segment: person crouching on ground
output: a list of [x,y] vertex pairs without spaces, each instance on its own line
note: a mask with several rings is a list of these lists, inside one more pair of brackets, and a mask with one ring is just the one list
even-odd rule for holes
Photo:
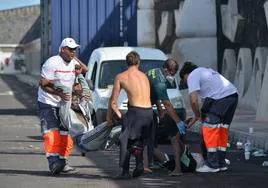
[[[150,82],[151,92],[151,100],[152,104],[156,104],[158,114],[160,121],[164,122],[164,130],[165,134],[169,139],[173,148],[176,164],[176,168],[169,175],[173,176],[177,176],[182,175],[181,171],[180,160],[180,155],[182,147],[176,136],[182,137],[185,133],[186,125],[183,121],[185,117],[179,117],[176,112],[168,96],[167,92],[167,88],[175,87],[173,86],[177,83],[175,82],[175,77],[174,77],[178,70],[178,63],[173,59],[168,58],[164,63],[162,67],[153,69],[150,70],[146,73]],[[162,109],[161,104],[164,104],[165,110]],[[148,158],[149,162],[151,160],[149,156]],[[154,130],[157,128],[153,126]],[[158,137],[155,134],[154,137]],[[156,116],[156,113],[153,114]]]

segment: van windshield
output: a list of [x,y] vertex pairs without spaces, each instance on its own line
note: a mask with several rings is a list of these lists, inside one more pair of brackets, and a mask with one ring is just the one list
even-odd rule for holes
[[[109,85],[113,85],[114,80],[117,74],[118,74],[126,70],[127,68],[126,62],[123,60],[114,60],[112,61],[106,61],[102,62],[100,70],[99,84],[99,88],[104,89],[108,87]],[[145,73],[149,70],[154,68],[158,68],[162,67],[163,61],[161,60],[141,60],[140,70],[144,72]],[[173,84],[173,87],[167,87],[170,88],[176,88],[176,84]]]

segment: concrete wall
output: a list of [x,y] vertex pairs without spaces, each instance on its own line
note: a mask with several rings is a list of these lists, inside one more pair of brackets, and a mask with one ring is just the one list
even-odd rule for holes
[[179,8],[180,10],[180,15],[176,20],[175,22],[177,27],[175,32],[177,37],[180,38],[185,38],[206,37],[216,37],[216,11],[215,0],[185,0],[184,3],[181,3]]
[[256,47],[254,54],[250,48],[240,48],[238,54],[236,55],[234,49],[225,49],[223,59],[222,74],[229,79],[232,83],[233,82],[238,89],[239,93],[239,107],[249,109],[256,113],[256,119],[262,121],[268,121],[267,115],[268,107],[267,93],[268,91],[267,84],[268,86],[268,71],[267,67],[268,53],[268,47]]
[[152,9],[138,9],[137,14],[137,42],[138,46],[147,46],[154,47],[155,45],[155,23],[154,10]]
[[180,38],[176,39],[172,48],[172,56],[181,64],[186,61],[191,61],[198,65],[198,66],[209,67],[214,69],[217,70],[217,41],[215,37],[194,37],[192,38]]
[[264,71],[264,74],[262,86],[260,93],[259,103],[257,105],[256,119],[262,121],[268,121],[268,115],[267,117],[268,111],[268,99],[267,95],[268,89],[268,70],[267,61],[266,63],[266,67]]
[[[40,14],[40,6],[38,5],[34,5],[36,6],[31,6],[20,8],[6,10],[0,11],[0,44],[18,44],[22,43],[23,40],[28,40],[24,37],[27,37],[26,34],[32,27],[38,18]],[[33,36],[29,36],[30,38]],[[40,38],[40,33],[39,36]]]
[[33,41],[24,45],[24,51],[25,57],[24,61],[26,66],[25,69],[26,73],[33,75],[40,75],[41,59],[41,44],[40,39],[37,39]]
[[149,47],[155,47],[156,35],[155,28],[156,30],[155,23],[155,19],[154,4],[154,0],[138,0],[137,20],[137,44],[138,46]]
[[218,29],[219,36],[218,37],[220,44],[218,47],[218,56],[222,63],[222,68],[221,70],[224,75],[231,79],[238,89],[239,93],[239,107],[249,109],[255,112],[257,120],[263,120],[268,121],[267,116],[268,106],[266,93],[268,92],[267,85],[268,85],[267,78],[267,67],[268,45],[267,46],[268,38],[268,29],[267,25],[268,9],[268,0],[258,0],[254,1],[246,0],[241,1],[235,0],[229,0],[227,4],[218,3],[218,17],[221,18]]
[[[30,6],[0,11],[0,54],[0,62],[6,61],[6,59],[10,59],[9,64],[5,64],[4,69],[0,72],[7,74],[12,74],[17,73],[21,71],[25,71],[25,59],[23,45],[32,41],[40,37],[40,26],[41,28],[40,19],[40,5],[33,5],[35,6]],[[38,58],[40,55],[35,56]]]
[[161,1],[156,4],[156,29],[157,35],[156,42],[158,47],[167,53],[171,53],[172,57],[182,64],[184,61],[189,60],[200,66],[210,67],[217,70],[217,40],[216,35],[217,31],[216,20],[216,9],[215,0],[185,0],[180,2],[174,1],[170,1],[170,6],[167,6],[168,2]]
[[268,90],[266,86],[268,85],[267,73],[268,26],[267,28],[268,12],[268,0],[242,0],[244,1],[232,0],[225,1],[217,0],[192,0],[170,1],[159,0],[155,1],[156,33],[156,47],[163,50],[180,63],[186,60],[193,61],[196,65],[214,68],[220,72],[237,86],[239,93],[239,106],[256,112],[256,119],[261,120],[267,120],[268,107],[266,94]]

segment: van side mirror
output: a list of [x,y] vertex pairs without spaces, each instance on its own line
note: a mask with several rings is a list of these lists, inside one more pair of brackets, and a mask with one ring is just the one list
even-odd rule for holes
[[92,81],[93,80],[88,79],[90,80],[87,80],[88,85],[90,89],[90,90],[94,90],[94,85]]

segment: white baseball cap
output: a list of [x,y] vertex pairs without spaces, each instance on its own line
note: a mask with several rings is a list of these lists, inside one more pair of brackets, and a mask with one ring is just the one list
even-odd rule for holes
[[62,48],[68,46],[66,47],[72,48],[76,48],[80,46],[81,45],[77,44],[73,38],[65,38],[61,43],[60,48],[59,46],[59,50]]

